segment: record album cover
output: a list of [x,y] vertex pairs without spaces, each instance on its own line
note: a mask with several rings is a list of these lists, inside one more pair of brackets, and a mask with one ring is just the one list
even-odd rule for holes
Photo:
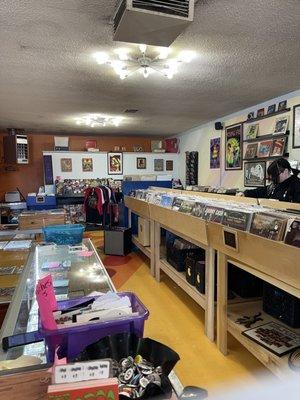
[[247,159],[251,159],[255,158],[257,154],[258,144],[259,143],[249,143],[247,145],[244,158]]
[[191,214],[192,208],[193,210],[194,202],[189,200],[184,200],[181,204],[181,206],[180,206],[178,211],[181,212],[188,214]]
[[250,233],[267,238],[272,240],[281,241],[285,232],[286,222],[287,219],[279,215],[264,213],[255,213],[251,224]]
[[300,248],[300,219],[292,219],[288,221],[287,226],[284,242],[289,245],[294,246]]
[[222,222],[223,225],[231,227],[235,229],[246,231],[249,229],[252,217],[252,213],[236,210],[231,210],[225,209],[224,212]]
[[205,209],[206,205],[203,203],[199,202],[195,202],[192,210],[191,215],[195,216],[196,217],[201,218],[203,217],[203,213]]

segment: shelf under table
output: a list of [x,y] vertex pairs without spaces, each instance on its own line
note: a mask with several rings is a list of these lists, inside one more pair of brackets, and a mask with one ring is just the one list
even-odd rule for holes
[[283,325],[288,329],[300,334],[300,329],[293,329],[267,314],[262,311],[262,301],[255,301],[253,302],[241,303],[232,305],[228,305],[228,332],[232,334],[235,338],[263,364],[276,375],[282,378],[284,378],[289,375],[293,375],[296,373],[288,367],[288,355],[280,357],[243,335],[242,332],[248,329],[244,327],[244,326],[236,323],[237,318],[247,315],[254,315],[261,311],[262,315],[263,321],[259,321],[251,326],[251,329],[263,324],[270,322],[275,322]]
[[142,252],[149,258],[151,257],[151,248],[150,246],[146,246],[142,245],[137,236],[138,235],[132,235],[132,241],[137,248]]
[[183,290],[198,304],[204,309],[206,308],[206,299],[205,295],[200,293],[196,288],[187,282],[185,276],[185,272],[181,272],[176,270],[166,259],[160,259],[160,269],[164,271],[164,273],[170,277],[179,287]]

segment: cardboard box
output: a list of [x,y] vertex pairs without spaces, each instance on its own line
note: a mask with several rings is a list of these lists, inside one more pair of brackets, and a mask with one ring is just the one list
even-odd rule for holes
[[140,243],[144,246],[150,246],[150,222],[147,220],[141,217],[138,217],[138,239]]

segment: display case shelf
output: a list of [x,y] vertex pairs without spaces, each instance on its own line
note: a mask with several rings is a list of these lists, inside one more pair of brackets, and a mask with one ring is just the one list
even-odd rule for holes
[[272,117],[289,112],[292,109],[290,108],[286,108],[286,109],[279,111],[277,111],[271,114],[267,114],[260,117],[253,118],[253,119],[246,120],[242,123],[248,124],[251,123],[268,118]]
[[[262,311],[262,301],[258,301],[254,302],[242,303],[228,306],[228,331],[263,364],[276,375],[283,378],[289,375],[295,374],[295,372],[288,367],[288,355],[280,357],[276,355],[242,334],[247,328],[237,323],[236,320],[246,315],[255,315],[261,312],[261,318],[264,319],[251,326],[251,329],[263,324],[270,322],[275,322],[283,325],[282,323]],[[300,334],[300,329],[295,330],[285,325],[284,326],[288,329]]]
[[149,246],[145,246],[141,244],[139,240],[137,235],[133,235],[132,238],[132,243],[143,253],[149,258],[151,258],[151,247]]
[[184,291],[198,304],[204,309],[206,308],[206,302],[205,295],[201,294],[195,287],[189,284],[186,280],[185,276],[185,272],[180,272],[175,269],[167,260],[163,258],[163,259],[160,260],[160,269],[167,275]]

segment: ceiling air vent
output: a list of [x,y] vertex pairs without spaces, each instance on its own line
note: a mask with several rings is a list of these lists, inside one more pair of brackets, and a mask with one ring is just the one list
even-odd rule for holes
[[144,43],[150,45],[163,46],[168,47],[184,30],[193,20],[194,12],[194,0],[120,0],[118,4],[113,20],[114,24],[114,40],[119,41],[135,43]]

